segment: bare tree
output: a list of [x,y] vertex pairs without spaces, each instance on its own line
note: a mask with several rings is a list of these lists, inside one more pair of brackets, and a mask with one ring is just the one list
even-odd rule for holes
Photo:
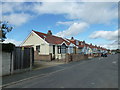
[[1,42],[5,41],[6,37],[6,34],[12,30],[13,28],[11,25],[10,27],[7,21],[0,21],[0,42]]

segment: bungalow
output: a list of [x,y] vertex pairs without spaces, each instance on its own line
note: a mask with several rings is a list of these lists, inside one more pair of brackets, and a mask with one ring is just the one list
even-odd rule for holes
[[78,53],[81,54],[85,54],[86,49],[85,46],[85,41],[81,42],[83,41],[75,40],[72,36],[70,41],[70,39],[67,39],[69,42],[71,46],[72,49],[73,47],[73,52],[74,54]]
[[74,45],[75,46],[71,46],[75,49],[73,49],[73,53],[86,54],[92,54],[92,50],[89,44],[85,43],[85,41],[83,41],[75,40],[72,36],[71,40],[67,39],[68,41]]
[[106,48],[102,48],[102,52],[103,51],[102,53],[109,53],[108,52]]
[[40,58],[35,58],[38,59],[42,58],[40,59],[47,59],[42,57],[46,56],[47,56],[51,55],[52,59],[61,59],[65,58],[65,54],[69,51],[67,50],[70,50],[70,46],[69,48],[70,43],[66,40],[60,37],[59,37],[52,35],[52,33],[50,29],[47,34],[39,32],[32,30],[32,31],[28,36],[23,42],[21,45],[22,46],[29,46],[27,45],[31,46],[30,45],[34,48],[35,56],[36,57],[37,57],[36,55],[42,56]]
[[91,56],[92,52],[92,49],[89,44],[86,43],[85,45],[86,47],[86,54],[90,54]]
[[91,54],[89,55],[102,52],[106,52],[108,50],[106,49],[92,45],[93,44],[88,45],[90,44],[85,43],[85,41],[81,41],[77,40],[72,37],[71,39],[66,39],[56,36],[52,35],[52,34],[51,30],[48,30],[47,34],[32,30],[30,34],[28,36],[23,42],[21,45],[23,47],[33,47],[34,49],[35,60],[45,60],[49,59],[47,60],[60,59],[65,59],[67,53],[70,54],[72,53],[77,54]]

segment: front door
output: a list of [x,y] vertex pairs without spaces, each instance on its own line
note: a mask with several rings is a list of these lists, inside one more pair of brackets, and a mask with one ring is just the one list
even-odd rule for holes
[[53,45],[53,59],[55,59],[55,45]]

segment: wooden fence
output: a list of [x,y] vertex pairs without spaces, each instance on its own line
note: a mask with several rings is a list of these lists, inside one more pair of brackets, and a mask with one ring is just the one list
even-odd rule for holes
[[[30,64],[32,63],[33,65],[34,59],[34,53],[33,55],[34,52],[32,48],[27,48],[23,47],[25,48],[19,47],[15,47],[14,51],[13,52],[13,70],[22,69],[28,68],[32,66]],[[31,61],[33,62],[30,62]]]
[[2,52],[2,61],[1,59],[2,63],[2,71],[0,71],[0,76],[2,76],[15,73],[21,72],[29,70],[31,70],[34,63],[34,50],[33,48],[23,47],[25,48],[21,47],[17,47],[13,46],[11,50],[9,46],[9,44],[3,44],[2,47],[3,45]]

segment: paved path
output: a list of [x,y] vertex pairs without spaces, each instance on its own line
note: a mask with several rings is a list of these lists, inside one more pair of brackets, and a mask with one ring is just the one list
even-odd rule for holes
[[[36,77],[11,85],[10,85],[5,88],[117,88],[118,86],[118,56],[117,54],[115,55],[111,55],[107,57],[101,58],[95,58],[90,60],[86,60],[82,61],[74,62],[67,64],[56,66],[44,69],[38,70],[33,72],[29,72],[28,71],[29,75],[26,73],[26,75],[30,76],[35,76],[36,74]],[[5,83],[7,79],[3,79],[4,81]],[[21,75],[24,77],[25,77],[25,74]],[[20,77],[16,77],[16,79],[18,78]]]

